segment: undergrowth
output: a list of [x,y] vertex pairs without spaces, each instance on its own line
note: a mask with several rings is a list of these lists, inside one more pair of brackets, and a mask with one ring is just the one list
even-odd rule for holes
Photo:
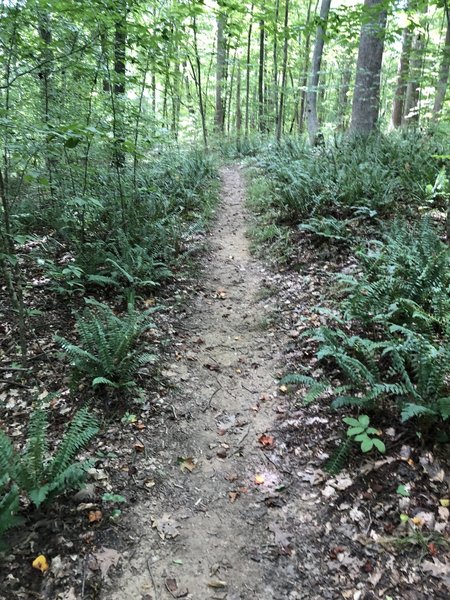
[[[352,138],[330,141],[323,147],[311,149],[300,141],[288,141],[252,162],[250,204],[256,216],[253,238],[256,243],[266,242],[281,263],[289,257],[289,247],[281,252],[276,245],[281,238],[294,244],[304,237],[314,244],[336,249],[345,244],[357,263],[349,275],[338,273],[332,294],[327,296],[327,306],[334,305],[334,310],[328,314],[326,326],[314,327],[302,334],[315,349],[319,365],[328,376],[316,380],[306,368],[286,377],[284,383],[303,386],[305,404],[330,397],[334,408],[369,413],[374,420],[389,413],[400,422],[413,421],[421,434],[436,439],[436,424],[445,429],[450,412],[450,249],[443,240],[448,198],[448,182],[442,167],[436,159],[443,147],[438,138],[407,132],[361,139]],[[332,460],[340,464],[351,446],[347,440]]]

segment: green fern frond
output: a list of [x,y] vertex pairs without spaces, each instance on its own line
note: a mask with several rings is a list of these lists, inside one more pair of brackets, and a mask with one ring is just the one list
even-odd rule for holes
[[330,458],[325,465],[325,470],[332,475],[336,475],[340,473],[344,467],[348,459],[353,443],[352,438],[347,438],[344,440],[342,440],[339,446]]
[[89,443],[94,436],[98,433],[99,428],[98,422],[85,406],[76,413],[68,427],[53,459],[49,465],[47,470],[50,480],[56,480],[63,472],[67,470],[80,450]]

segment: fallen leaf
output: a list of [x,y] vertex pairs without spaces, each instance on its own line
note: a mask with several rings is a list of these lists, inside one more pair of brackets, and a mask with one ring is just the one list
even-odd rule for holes
[[95,510],[97,511],[90,511],[88,514],[88,519],[90,523],[100,522],[102,519],[102,512],[99,510]]
[[136,452],[143,452],[145,450],[145,446],[141,442],[137,442],[134,444],[134,448]]
[[442,507],[446,507],[446,508],[450,507],[450,499],[446,498],[441,498],[439,502]]
[[288,390],[287,386],[283,384],[283,385],[280,386],[279,389],[282,393],[286,393]]
[[94,554],[96,560],[99,568],[101,572],[103,579],[108,580],[108,572],[111,566],[116,567],[120,561],[121,555],[115,549],[109,548],[101,548],[98,552]]
[[228,493],[229,499],[229,501],[232,503],[234,503],[239,496],[240,495],[239,492],[235,491],[231,491]]
[[49,565],[45,556],[44,555],[40,555],[36,557],[36,558],[32,563],[32,567],[44,573],[49,569]]
[[258,438],[258,442],[264,447],[271,448],[273,448],[275,444],[275,440],[273,436],[264,433]]
[[152,519],[152,526],[157,529],[158,533],[163,540],[167,538],[176,538],[179,534],[178,530],[179,525],[168,513],[164,513],[161,518],[157,519]]
[[271,395],[267,393],[264,393],[260,395],[259,400],[262,401],[267,401],[271,400]]
[[179,463],[181,471],[183,471],[187,470],[191,473],[196,467],[196,465],[193,458],[191,457],[179,457],[177,460],[178,464]]
[[207,585],[212,588],[217,589],[222,589],[226,587],[227,587],[227,583],[225,581],[219,580],[210,580]]
[[187,588],[179,588],[177,582],[175,578],[166,578],[165,583],[166,588],[172,596],[172,597],[177,598],[181,598],[187,596],[189,592]]
[[265,482],[265,478],[264,475],[260,474],[257,474],[255,477],[255,483],[258,485],[260,485],[264,483]]

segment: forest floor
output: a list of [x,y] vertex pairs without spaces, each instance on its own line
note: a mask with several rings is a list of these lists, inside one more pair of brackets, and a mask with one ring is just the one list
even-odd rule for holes
[[[170,343],[162,372],[148,383],[147,400],[140,408],[131,406],[122,422],[111,421],[97,441],[96,468],[85,496],[76,494],[71,504],[58,503],[46,517],[31,524],[31,533],[19,530],[0,573],[0,599],[43,598],[54,600],[168,600],[179,597],[194,600],[397,600],[448,599],[450,592],[450,562],[446,535],[449,517],[448,485],[450,478],[445,461],[387,423],[383,425],[388,451],[385,456],[351,457],[349,468],[333,478],[323,471],[324,462],[342,438],[342,416],[330,411],[328,401],[303,406],[300,395],[280,384],[280,376],[303,364],[320,377],[314,350],[301,336],[303,330],[320,322],[314,305],[331,280],[331,271],[347,269],[353,258],[343,255],[319,256],[314,248],[300,245],[298,251],[304,253],[302,271],[275,272],[251,254],[247,233],[252,218],[245,209],[245,186],[243,169],[236,165],[221,169],[222,189],[221,200],[197,281],[180,282],[161,303],[166,305],[151,343],[169,336]],[[123,495],[127,501],[118,521],[99,500],[102,491]],[[8,387],[5,397],[15,424],[27,408],[18,413],[17,390]],[[50,558],[50,570],[43,575],[30,567],[33,558],[41,551]],[[414,516],[415,523],[398,520],[401,512]],[[62,383],[50,372],[48,389]],[[401,484],[408,493],[395,492]]]
[[[423,452],[420,459],[409,445],[398,443],[396,454],[367,460],[333,478],[322,470],[328,451],[340,440],[340,419],[323,406],[301,407],[278,381],[289,363],[314,360],[297,337],[315,319],[313,308],[322,287],[328,283],[327,265],[316,266],[313,253],[307,273],[274,273],[251,255],[247,233],[251,218],[245,210],[245,185],[241,168],[234,166],[222,168],[222,199],[197,294],[181,326],[184,333],[177,346],[176,359],[163,373],[173,384],[173,395],[165,400],[172,409],[174,418],[161,430],[152,431],[148,459],[162,476],[147,499],[134,508],[131,523],[130,546],[123,556],[121,577],[102,595],[105,600],[185,598],[218,600],[373,599],[417,600],[428,598],[449,598],[449,570],[445,563],[448,550],[421,531],[410,536],[398,518],[398,510],[410,508],[410,499],[395,495],[399,484],[413,481],[421,500],[416,508],[417,522],[433,517],[427,508],[442,496],[447,476],[434,456]],[[448,510],[440,506],[441,531],[447,526]],[[349,257],[340,257],[342,269]]]

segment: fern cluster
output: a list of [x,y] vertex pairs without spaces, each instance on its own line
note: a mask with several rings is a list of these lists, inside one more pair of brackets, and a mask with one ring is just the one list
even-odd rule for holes
[[405,222],[396,222],[385,237],[384,243],[378,244],[376,249],[359,253],[363,275],[358,279],[351,277],[341,277],[347,297],[342,306],[348,319],[356,319],[367,325],[388,322],[407,325],[413,327],[418,331],[434,329],[446,330],[450,313],[450,253],[448,247],[440,239],[430,219],[426,218],[411,229]]
[[136,311],[133,299],[129,300],[127,314],[123,317],[117,317],[109,307],[91,299],[85,301],[93,308],[86,308],[83,314],[78,317],[76,327],[81,344],[77,345],[61,337],[56,338],[69,358],[72,366],[75,380],[85,377],[90,378],[92,386],[105,385],[117,388],[127,388],[135,385],[134,378],[139,368],[156,360],[156,354],[140,352],[136,347],[137,340],[147,329],[155,327],[150,315],[156,309],[151,309],[144,312]]
[[86,408],[80,409],[73,417],[54,455],[50,457],[47,433],[48,425],[47,410],[37,405],[30,418],[26,445],[20,453],[16,451],[7,435],[0,429],[0,517],[0,534],[21,522],[18,515],[20,494],[24,493],[37,508],[67,490],[80,486],[85,478],[89,461],[75,462],[76,457],[98,432],[98,422]]
[[[359,254],[362,273],[359,278],[339,277],[345,293],[341,305],[342,317],[336,318],[334,326],[316,328],[305,333],[317,346],[317,357],[335,372],[342,385],[334,388],[329,381],[316,381],[303,375],[285,379],[309,387],[305,402],[318,397],[333,388],[334,399],[332,405],[336,408],[355,406],[369,410],[387,406],[399,413],[403,421],[416,417],[428,422],[434,419],[446,421],[450,415],[450,248],[441,242],[430,219],[424,219],[413,228],[399,222],[395,223],[386,236],[384,242]],[[365,336],[351,334],[356,326],[364,326]]]

